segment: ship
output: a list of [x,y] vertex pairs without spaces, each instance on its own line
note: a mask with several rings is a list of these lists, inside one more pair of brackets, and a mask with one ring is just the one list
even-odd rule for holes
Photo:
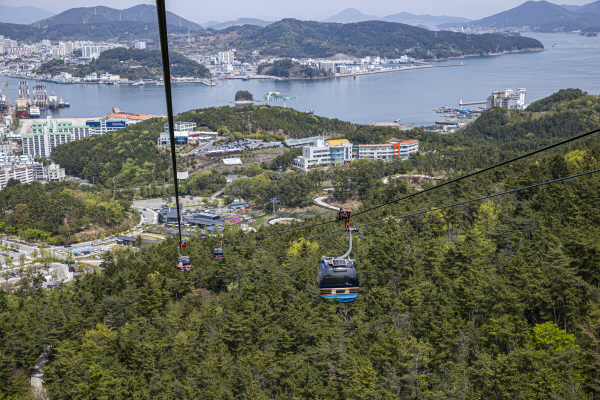
[[209,81],[208,79],[204,79],[200,82],[207,86],[215,86],[218,84],[216,83],[211,80]]
[[33,98],[32,105],[37,107],[41,110],[44,110],[48,108],[48,100],[47,96],[46,87],[41,83],[43,82],[38,80],[33,88]]
[[65,107],[65,103],[62,98],[61,98],[58,103],[59,107],[59,108],[63,108]]
[[40,109],[40,107],[34,105],[29,108],[29,118],[40,118],[41,114]]
[[58,109],[59,107],[59,105],[57,95],[54,94],[54,92],[51,92],[51,95],[48,97],[49,101],[49,108],[52,109]]
[[163,81],[160,81],[156,83],[156,86],[163,86],[165,85]]
[[24,119],[29,117],[29,109],[28,100],[25,98],[18,98],[16,101],[16,112],[15,116],[20,119]]
[[70,107],[70,103],[67,101],[65,101],[65,106],[66,108]]

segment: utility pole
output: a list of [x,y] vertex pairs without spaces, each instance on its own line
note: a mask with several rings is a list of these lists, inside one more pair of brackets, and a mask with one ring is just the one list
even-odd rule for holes
[[276,215],[275,208],[275,204],[281,202],[275,198],[275,197],[270,200],[270,201],[273,205],[273,215]]

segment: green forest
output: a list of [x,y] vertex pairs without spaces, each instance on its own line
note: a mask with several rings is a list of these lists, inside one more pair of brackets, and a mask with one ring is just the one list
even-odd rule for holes
[[77,241],[108,235],[135,225],[140,220],[134,218],[130,211],[130,204],[133,194],[130,190],[113,194],[110,190],[101,190],[91,187],[80,186],[70,182],[50,182],[46,185],[36,181],[25,185],[14,181],[15,185],[10,185],[0,191],[0,234],[15,235],[27,240],[59,244],[64,241],[69,233],[73,235],[72,240]]
[[[593,174],[482,201],[426,212],[441,206],[600,169],[600,140],[596,134],[564,146],[351,218],[352,227],[395,217],[403,217],[363,227],[353,242],[352,254],[360,280],[360,295],[353,303],[327,303],[320,297],[314,279],[322,256],[339,256],[349,248],[346,234],[340,221],[286,234],[289,226],[261,227],[257,233],[244,234],[235,225],[224,232],[225,260],[217,261],[211,256],[218,243],[215,237],[190,236],[184,253],[192,259],[192,273],[176,272],[177,246],[174,238],[147,246],[136,252],[121,248],[106,258],[104,271],[51,290],[41,290],[33,279],[30,287],[10,293],[0,292],[0,396],[7,399],[28,398],[30,372],[42,352],[50,348],[48,365],[44,367],[44,387],[52,399],[435,399],[595,399],[600,391],[600,174]],[[582,93],[574,98],[561,95],[543,102],[544,114],[491,109],[461,133],[424,139],[425,146],[438,146],[440,152],[415,157],[413,167],[449,168],[450,176],[457,176],[600,126],[598,98]],[[415,192],[400,182],[395,185],[377,185],[362,192],[362,210]],[[376,164],[357,163],[351,177],[378,173]],[[309,221],[293,223],[295,227],[334,220],[330,217],[317,217]],[[351,191],[363,191],[359,182]]]
[[[120,75],[121,78],[126,78],[130,80],[147,79],[160,79],[163,73],[161,52],[157,50],[144,50],[121,48],[115,48],[101,53],[98,59],[93,59],[88,65],[75,67],[63,65],[55,60],[47,62],[40,67],[36,72],[50,74],[65,71],[79,77],[83,77],[94,72],[98,74],[105,73]],[[186,77],[203,78],[210,77],[210,72],[206,67],[178,53],[169,52],[170,70],[172,77]]]
[[262,54],[283,57],[332,57],[339,53],[358,57],[373,56],[396,58],[402,55],[406,49],[413,49],[410,56],[420,59],[431,59],[473,55],[483,55],[508,51],[539,49],[543,49],[543,45],[538,40],[524,37],[505,37],[494,34],[473,35],[471,41],[467,41],[467,34],[444,31],[435,32],[404,24],[379,21],[372,21],[344,24],[284,19],[256,31],[244,34],[232,41],[232,46],[241,51],[250,52],[257,49]]
[[257,73],[261,75],[266,75],[287,78],[311,78],[326,77],[331,75],[331,73],[322,69],[315,68],[295,62],[291,60],[284,59],[282,60],[277,60],[272,63],[263,63],[259,65]]

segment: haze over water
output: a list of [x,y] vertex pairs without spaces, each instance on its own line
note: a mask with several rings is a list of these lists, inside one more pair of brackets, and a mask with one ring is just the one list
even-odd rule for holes
[[[545,48],[543,52],[518,53],[499,56],[470,58],[445,62],[439,64],[464,62],[464,67],[433,68],[362,76],[319,80],[294,80],[284,81],[260,80],[219,82],[219,86],[228,83],[229,87],[208,87],[199,83],[173,84],[174,111],[178,113],[193,109],[229,105],[238,90],[249,90],[256,100],[262,100],[263,93],[271,91],[298,96],[297,100],[288,101],[287,106],[301,111],[313,110],[316,115],[359,123],[390,122],[398,118],[404,123],[419,125],[432,125],[440,116],[431,109],[442,106],[457,107],[460,100],[467,102],[485,100],[493,90],[522,87],[527,89],[527,104],[565,88],[579,88],[592,94],[600,94],[600,37],[592,38],[563,34],[530,34],[543,43]],[[130,112],[166,115],[164,87],[151,84],[143,86],[119,85],[114,86],[87,84],[62,85],[45,82],[49,94],[53,91],[72,105],[69,109],[52,110],[51,115],[58,117],[86,117],[103,116],[116,107]],[[18,79],[7,78],[10,82],[9,93],[13,101],[18,95]],[[29,80],[30,93],[36,81]],[[283,106],[282,100],[269,104]]]

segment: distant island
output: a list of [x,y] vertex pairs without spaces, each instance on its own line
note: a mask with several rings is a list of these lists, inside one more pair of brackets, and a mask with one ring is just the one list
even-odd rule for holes
[[315,78],[332,76],[333,74],[323,69],[314,68],[286,59],[274,61],[273,63],[266,63],[260,64],[257,71],[259,75],[265,75],[286,78]]
[[477,56],[543,49],[542,42],[532,38],[511,36],[507,37],[495,34],[472,35],[469,39],[465,33],[442,31],[436,32],[425,29],[399,23],[379,21],[372,21],[344,24],[285,19],[261,29],[254,30],[237,37],[231,44],[239,53],[247,53],[258,50],[263,55],[294,58],[327,58],[341,54],[354,57],[376,56],[394,58],[407,54],[414,58],[424,60],[435,60],[466,56]]
[[[98,59],[94,59],[88,65],[80,66],[63,65],[62,60],[53,60],[42,65],[36,72],[42,74],[54,74],[62,72],[67,72],[77,77],[83,77],[92,73],[100,74],[105,73],[116,75],[130,80],[149,79],[158,79],[163,75],[161,52],[157,50],[139,50],[123,48],[115,48],[101,53]],[[204,66],[178,53],[168,52],[171,65],[171,75],[175,77],[183,77],[206,78],[210,77],[210,71]]]

